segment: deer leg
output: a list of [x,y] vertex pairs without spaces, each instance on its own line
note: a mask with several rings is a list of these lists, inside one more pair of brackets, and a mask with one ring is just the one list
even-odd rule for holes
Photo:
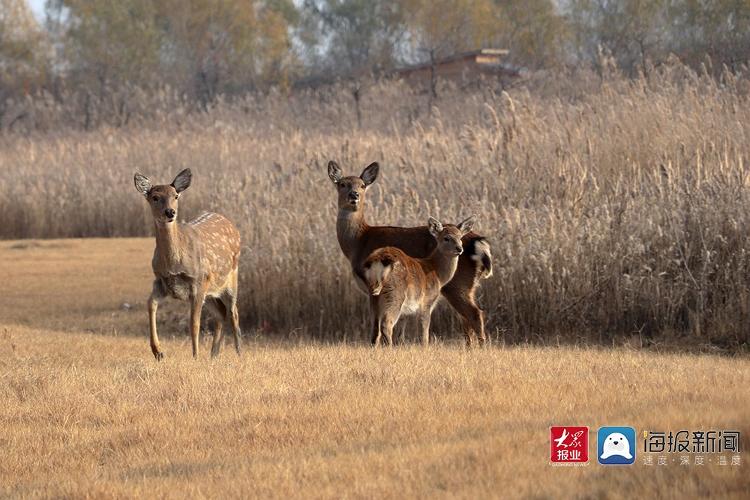
[[370,296],[370,300],[372,321],[372,327],[371,342],[373,346],[377,347],[380,345],[381,333],[381,327],[382,319],[378,310],[378,297],[374,296]]
[[164,294],[159,280],[155,280],[153,286],[152,292],[148,300],[149,325],[150,329],[150,344],[152,352],[157,361],[163,360],[164,354],[161,350],[157,331],[156,316],[160,299],[164,298]]
[[461,317],[461,324],[464,332],[466,345],[468,347],[472,347],[474,343],[475,336],[475,332],[472,327],[471,322],[465,317]]
[[478,333],[480,346],[489,346],[491,343],[491,336],[485,332],[485,315],[483,310],[479,309],[478,328],[479,328]]
[[236,271],[235,269],[234,285],[234,289],[226,293],[223,298],[224,305],[227,311],[227,317],[231,319],[234,341],[235,349],[238,356],[241,352],[241,331],[240,327],[236,293],[237,287],[237,278]]
[[378,347],[380,345],[381,335],[381,322],[379,317],[373,317],[372,328],[371,342],[374,347]]
[[475,335],[478,335],[480,344],[484,344],[486,340],[484,329],[484,316],[483,312],[476,303],[470,290],[447,287],[443,289],[443,294],[454,309],[461,315],[467,346],[471,346]]
[[238,356],[241,352],[241,337],[242,335],[240,327],[239,318],[238,308],[235,300],[232,305],[230,313],[232,322],[235,349]]
[[196,360],[198,355],[198,347],[200,332],[200,325],[202,308],[205,298],[205,291],[202,288],[195,290],[191,297],[191,311],[190,320],[191,336],[193,356]]
[[479,345],[482,346],[489,345],[489,339],[486,335],[484,325],[484,312],[474,302],[474,308],[472,314],[472,323],[473,321],[472,329],[478,337]]
[[382,324],[382,330],[384,337],[385,335],[386,342],[389,347],[393,347],[393,330],[395,326],[399,319],[399,315],[386,314],[386,315]]
[[431,315],[430,310],[426,312],[422,312],[419,317],[419,329],[421,337],[422,344],[426,347],[429,343],[429,339],[430,335],[429,331],[431,319]]
[[393,328],[393,324],[386,321],[382,326],[383,336],[384,334],[386,344],[390,347],[392,347],[393,343],[392,334]]
[[223,338],[223,320],[216,319],[214,323],[214,337],[212,342],[211,355],[213,357],[217,357],[220,351]]
[[399,345],[406,343],[406,333],[410,319],[410,317],[406,317],[402,318],[401,322],[398,325],[398,331],[396,339],[396,343]]
[[211,355],[212,357],[216,357],[220,351],[223,339],[223,326],[227,316],[227,310],[223,302],[218,299],[209,299],[206,303],[211,305],[212,313],[213,311],[215,317],[213,320],[214,332],[214,336],[212,344]]
[[480,345],[484,345],[486,340],[484,330],[483,311],[474,303],[469,303],[466,309],[465,318],[467,325],[465,329],[467,336],[467,345],[471,345],[474,339],[477,337]]

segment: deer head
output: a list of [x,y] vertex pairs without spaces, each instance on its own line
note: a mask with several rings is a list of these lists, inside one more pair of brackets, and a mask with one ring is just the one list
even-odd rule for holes
[[473,226],[476,216],[472,216],[455,225],[443,224],[434,218],[430,217],[428,221],[428,228],[430,233],[437,240],[437,250],[442,253],[450,255],[461,255],[463,252],[462,237],[470,231]]
[[162,224],[169,224],[175,222],[177,218],[179,194],[189,187],[191,182],[192,176],[190,169],[183,169],[175,178],[170,185],[159,185],[153,186],[151,181],[145,176],[139,173],[135,173],[134,180],[135,186],[138,192],[145,196],[150,205],[155,222]]
[[335,185],[338,192],[338,207],[343,210],[356,211],[360,209],[364,203],[364,198],[367,188],[374,183],[377,178],[379,170],[379,166],[377,162],[372,163],[364,169],[360,176],[350,176],[344,177],[341,169],[335,161],[330,161],[328,165],[328,176]]

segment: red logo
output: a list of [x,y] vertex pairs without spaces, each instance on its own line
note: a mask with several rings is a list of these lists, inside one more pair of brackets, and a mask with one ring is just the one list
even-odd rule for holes
[[588,462],[588,438],[589,432],[588,427],[582,426],[577,427],[573,426],[554,426],[550,428],[550,444],[551,450],[550,461],[556,463],[581,463]]

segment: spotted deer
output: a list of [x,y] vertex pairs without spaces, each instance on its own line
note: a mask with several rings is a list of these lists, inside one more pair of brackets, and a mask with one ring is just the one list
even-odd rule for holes
[[[434,250],[436,243],[427,226],[411,227],[372,226],[367,223],[365,216],[366,191],[377,180],[379,165],[374,162],[364,169],[360,176],[343,176],[342,170],[334,160],[328,163],[328,176],[337,188],[338,194],[337,238],[342,251],[350,263],[358,286],[365,292],[363,265],[366,258],[376,249],[389,246],[397,248],[413,258],[425,258]],[[462,239],[463,252],[458,261],[457,269],[453,277],[442,289],[442,294],[461,317],[467,345],[471,345],[476,335],[481,345],[486,342],[483,311],[477,305],[475,295],[481,279],[490,277],[492,273],[491,252],[490,245],[484,237],[469,231]]]
[[384,247],[376,250],[363,262],[364,280],[369,293],[372,318],[372,343],[377,346],[384,335],[388,345],[392,345],[392,334],[394,326],[402,315],[415,315],[418,320],[422,343],[426,346],[429,342],[429,330],[431,314],[441,294],[442,287],[452,279],[458,267],[459,256],[463,253],[462,237],[470,231],[475,219],[471,217],[456,225],[442,224],[434,218],[430,218],[427,227],[436,244],[430,255],[424,258],[412,258],[396,247]]
[[135,187],[147,200],[151,209],[155,227],[156,245],[152,261],[152,268],[155,276],[152,292],[148,300],[151,351],[157,360],[165,358],[158,339],[156,317],[158,306],[163,299],[169,297],[190,302],[190,328],[193,357],[197,359],[202,309],[205,304],[216,316],[214,337],[211,352],[212,356],[216,356],[221,348],[223,323],[231,321],[236,351],[239,355],[241,334],[237,304],[238,282],[238,266],[240,254],[240,233],[227,218],[215,213],[206,213],[187,223],[177,223],[178,201],[182,192],[191,185],[192,175],[188,168],[179,173],[170,185],[155,185],[146,177],[136,172],[134,177]]

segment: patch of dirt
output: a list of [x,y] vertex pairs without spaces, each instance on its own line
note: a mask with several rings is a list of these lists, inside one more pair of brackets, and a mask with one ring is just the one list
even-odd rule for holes
[[44,243],[36,241],[31,240],[27,241],[20,242],[13,244],[8,247],[11,250],[17,250],[40,249],[49,249],[68,248],[71,246],[66,244],[56,242],[54,243]]

